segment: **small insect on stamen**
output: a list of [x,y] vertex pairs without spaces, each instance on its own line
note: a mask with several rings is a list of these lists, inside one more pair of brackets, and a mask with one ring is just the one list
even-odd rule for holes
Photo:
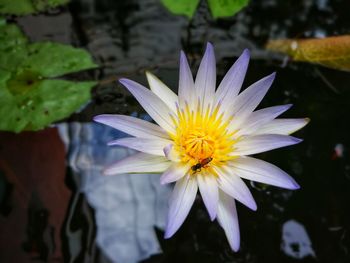
[[213,158],[209,157],[201,160],[199,160],[201,161],[191,167],[191,169],[194,173],[202,171],[201,170],[201,168],[205,167],[207,164],[211,162]]

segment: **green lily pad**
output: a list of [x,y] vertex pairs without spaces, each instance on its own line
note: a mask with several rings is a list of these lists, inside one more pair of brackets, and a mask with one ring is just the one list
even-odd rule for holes
[[0,3],[0,14],[20,15],[24,15],[36,13],[43,11],[44,11],[50,8],[54,8],[61,5],[67,4],[70,0],[1,0]]
[[23,45],[27,44],[28,41],[21,31],[16,25],[12,24],[2,24],[0,27],[0,50],[5,50],[16,45]]
[[[63,80],[40,80],[33,83],[19,83],[19,81],[14,82],[9,81],[10,73],[0,70],[0,102],[2,106],[0,109],[1,122],[0,123],[0,129],[18,132],[24,130],[39,130],[51,123],[67,117],[90,99],[90,90],[92,86],[96,85],[96,82],[74,82]],[[17,86],[22,86],[21,89]]]
[[171,12],[174,14],[179,15],[185,15],[189,18],[192,18],[195,12],[200,0],[161,0],[161,1],[166,8]]
[[12,24],[8,25],[1,25],[0,28],[0,68],[11,70],[15,70],[22,61],[22,60],[26,58],[27,54],[27,50],[26,50],[28,42],[27,38],[23,34],[17,26]]
[[208,0],[208,2],[212,15],[214,18],[223,17],[229,17],[234,15],[238,12],[244,7],[248,4],[249,0]]
[[35,43],[28,46],[28,53],[29,55],[22,65],[22,67],[28,70],[36,72],[40,72],[41,76],[46,77],[54,77],[87,69],[98,66],[93,63],[90,55],[84,50],[71,47],[71,46],[55,43],[47,42],[42,43]]
[[[207,0],[209,7],[214,18],[225,17],[233,16],[248,4],[249,0]],[[163,4],[168,10],[174,14],[179,15],[185,15],[189,18],[192,18],[196,10],[200,0],[160,0]]]
[[35,10],[31,0],[1,0],[0,7],[0,14],[4,14],[23,15],[33,13],[35,13]]
[[70,0],[31,0],[31,1],[33,4],[34,8],[38,11],[44,11],[50,8],[54,8],[59,6],[67,4]]
[[21,113],[15,110],[16,106],[15,97],[11,94],[7,88],[6,82],[10,79],[12,73],[0,69],[0,112],[1,119],[0,126],[0,130],[3,130],[19,132],[25,128],[27,122],[26,119],[22,118]]
[[52,123],[68,116],[90,100],[90,93],[91,87],[95,86],[97,83],[92,81],[88,82],[74,82],[62,80],[44,80],[39,82],[36,90],[24,97],[28,104],[28,98],[32,96],[33,100],[32,117],[27,127],[33,130],[37,130],[43,128],[42,123]]
[[0,16],[0,26],[7,24],[6,23],[6,19],[5,18]]
[[55,79],[50,79],[69,73],[97,67],[88,52],[82,49],[75,48],[71,46],[48,42],[30,44],[17,27],[13,25],[0,26],[0,32],[7,32],[0,45],[0,102],[2,106],[0,108],[0,130],[19,132],[23,130],[39,130],[54,122],[64,118],[68,116],[90,100],[90,89],[98,83],[93,81],[81,82],[77,82]]

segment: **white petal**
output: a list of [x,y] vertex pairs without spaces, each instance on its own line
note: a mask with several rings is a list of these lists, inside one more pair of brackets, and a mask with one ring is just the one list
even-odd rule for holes
[[156,156],[144,153],[138,153],[133,155],[132,155],[118,161],[109,167],[104,170],[104,175],[110,175],[130,173],[160,173],[165,171],[172,163],[165,158],[166,157]]
[[126,133],[133,136],[141,138],[151,138],[149,139],[163,138],[168,139],[169,135],[159,126],[144,120],[129,116],[121,115],[103,114],[105,115],[99,115],[94,117],[94,121],[107,125]]
[[296,144],[303,140],[290,136],[283,135],[267,134],[269,135],[261,135],[247,136],[243,138],[234,145],[235,148],[231,155],[233,156],[242,155],[250,155],[259,153],[267,151],[274,149]]
[[223,108],[225,112],[225,117],[229,118],[233,117],[232,125],[230,127],[231,131],[238,129],[243,121],[247,118],[258,105],[266,94],[272,83],[275,77],[275,73],[273,73],[268,76],[256,82],[249,87],[237,96],[233,102],[231,107]]
[[178,98],[176,94],[170,89],[160,80],[154,75],[150,72],[146,72],[146,76],[150,87],[154,94],[155,94],[174,112],[176,112],[176,105],[178,102]]
[[195,82],[195,89],[200,100],[202,107],[205,108],[213,101],[215,93],[216,77],[216,67],[215,56],[214,52],[213,47],[210,43],[207,43],[206,51],[202,60],[199,67]]
[[220,102],[222,105],[222,107],[227,107],[228,105],[232,105],[232,100],[236,97],[240,90],[245,77],[246,72],[248,67],[250,54],[249,55],[249,50],[245,49],[240,57],[236,61],[232,66],[223,79],[218,87],[215,95],[216,97],[216,103]]
[[180,157],[179,153],[177,152],[173,146],[173,143],[170,144],[165,147],[164,147],[163,151],[167,159],[173,162],[179,162],[181,160]]
[[155,139],[135,138],[131,138],[127,137],[129,138],[123,138],[109,142],[108,145],[116,145],[130,148],[139,151],[146,153],[152,154],[154,155],[165,156],[163,150],[165,146],[169,145],[172,141],[164,139],[159,139],[161,138]]
[[236,174],[242,178],[258,182],[276,186],[288,189],[299,189],[300,187],[295,181],[295,180],[282,170],[276,166],[272,164],[268,163],[264,161],[249,157],[239,157],[230,162],[230,165]]
[[173,163],[162,175],[160,179],[161,184],[165,184],[177,181],[187,174],[190,168],[190,166],[189,164],[177,163]]
[[289,104],[287,105],[275,106],[262,109],[254,112],[243,122],[242,127],[242,128],[234,135],[238,137],[244,135],[248,135],[253,133],[257,130],[263,125],[269,122],[277,117],[281,114],[289,109],[289,108],[293,105]]
[[214,176],[210,174],[198,174],[197,176],[197,180],[200,192],[204,203],[210,216],[211,220],[213,220],[216,218],[218,205],[218,187],[217,182],[215,176]]
[[304,127],[311,120],[308,118],[301,118],[299,119],[275,119],[259,128],[255,133],[256,134],[276,134],[287,135],[291,134]]
[[195,96],[194,83],[192,74],[185,55],[183,51],[181,51],[180,60],[179,82],[179,88],[178,92],[180,107],[181,105],[182,109],[187,101],[188,105],[192,105],[193,104],[193,100]]
[[198,187],[197,183],[195,179],[189,176],[186,176],[181,179],[177,181],[170,199],[168,219],[166,230],[164,238],[169,238],[177,231],[184,221],[188,214],[194,202],[197,193]]
[[251,209],[255,211],[257,207],[256,203],[250,191],[241,178],[233,172],[233,169],[228,167],[224,167],[220,168],[216,168],[215,170],[218,174],[219,175],[218,180],[219,186],[224,192],[237,200]]
[[173,133],[175,132],[174,124],[170,118],[171,114],[175,114],[165,103],[156,96],[153,92],[139,84],[131,80],[125,79],[118,80],[129,90],[142,106],[153,119],[157,123],[168,132]]
[[240,244],[240,233],[237,213],[234,199],[223,192],[219,190],[219,198],[218,213],[217,217],[219,223],[224,230],[227,238],[229,242],[230,246],[234,251],[238,251]]

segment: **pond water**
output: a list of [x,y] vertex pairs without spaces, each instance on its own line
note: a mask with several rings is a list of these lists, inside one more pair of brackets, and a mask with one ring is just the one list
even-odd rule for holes
[[[159,0],[73,0],[70,5],[45,14],[15,19],[32,41],[49,40],[87,48],[101,68],[67,76],[70,79],[95,79],[101,82],[93,91],[92,100],[79,111],[60,123],[55,127],[38,132],[25,132],[19,135],[1,133],[0,157],[2,163],[0,191],[1,205],[0,223],[2,231],[0,261],[5,262],[196,262],[245,262],[253,263],[276,262],[350,262],[350,160],[349,156],[350,138],[349,134],[350,114],[350,73],[329,69],[315,65],[290,61],[283,56],[266,51],[264,45],[268,39],[315,37],[349,34],[350,22],[348,13],[350,2],[338,0],[251,1],[248,6],[232,18],[214,20],[209,13],[206,1],[202,1],[192,20],[172,14],[163,7]],[[163,239],[164,213],[170,188],[159,186],[155,177],[123,179],[95,179],[103,165],[113,162],[114,157],[130,153],[105,146],[106,141],[125,135],[92,122],[92,116],[104,113],[126,114],[145,118],[149,118],[136,101],[116,80],[120,77],[127,77],[146,85],[145,70],[150,70],[177,92],[179,50],[185,50],[194,73],[197,69],[207,41],[214,44],[219,81],[245,48],[250,49],[252,57],[244,84],[245,87],[276,70],[277,76],[272,88],[259,107],[292,103],[293,107],[283,117],[309,117],[312,121],[294,136],[304,139],[301,144],[261,154],[257,157],[275,164],[290,174],[302,186],[297,192],[254,183],[249,185],[259,208],[255,213],[238,203],[238,211],[241,233],[241,247],[238,253],[232,252],[220,226],[209,219],[201,198],[197,198],[188,218],[175,236],[168,240]]]

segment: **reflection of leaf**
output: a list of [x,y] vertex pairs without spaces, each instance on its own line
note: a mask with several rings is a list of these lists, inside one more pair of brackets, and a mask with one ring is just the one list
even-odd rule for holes
[[23,15],[35,13],[42,11],[44,11],[50,8],[54,8],[61,5],[65,4],[69,2],[69,0],[1,0],[0,5],[0,14],[4,14]]
[[208,3],[211,10],[212,15],[214,18],[223,17],[227,17],[235,15],[238,12],[244,7],[247,5],[249,0],[208,0]]
[[1,120],[0,125],[0,129],[19,132],[25,129],[34,130],[41,129],[53,122],[64,118],[68,116],[89,100],[90,96],[90,90],[97,82],[75,82],[62,80],[46,79],[61,76],[67,73],[83,70],[96,67],[88,53],[84,50],[61,44],[47,42],[41,43],[28,44],[26,39],[16,26],[10,25],[0,26],[1,35],[0,40],[0,116]]
[[346,71],[350,71],[350,36],[346,35],[345,36],[329,37],[321,39],[312,39],[296,40],[290,39],[272,40],[267,43],[266,47],[271,50],[279,52],[284,53],[290,56],[296,61],[300,61],[314,63],[322,65],[327,67]]
[[[24,132],[20,134],[16,134],[5,132],[0,132],[0,180],[6,181],[7,197],[1,205],[0,218],[0,245],[1,249],[0,262],[63,262],[61,234],[63,235],[67,210],[71,199],[71,193],[65,184],[66,170],[66,158],[64,145],[60,138],[57,129],[49,128],[39,132]],[[7,210],[5,217],[3,213],[4,205]],[[33,260],[34,257],[41,260]],[[8,247],[12,249],[2,249]]]
[[166,8],[173,13],[179,15],[185,15],[189,18],[192,18],[194,14],[200,0],[161,0],[161,1]]

